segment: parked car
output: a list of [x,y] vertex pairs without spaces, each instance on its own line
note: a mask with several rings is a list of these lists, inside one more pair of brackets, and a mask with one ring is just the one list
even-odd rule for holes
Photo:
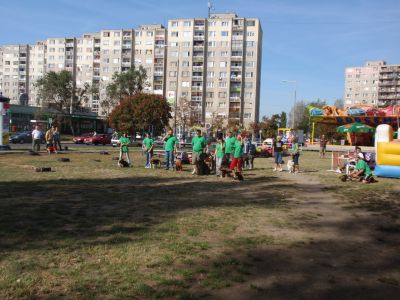
[[116,147],[119,146],[120,142],[119,141],[120,137],[118,133],[114,132],[116,133],[112,134],[111,143],[112,147]]
[[102,145],[111,144],[111,135],[107,134],[97,134],[95,135],[84,139],[84,143],[88,145],[92,144],[95,145],[104,144]]
[[72,139],[75,144],[83,144],[85,139],[93,136],[93,133],[87,133],[83,134],[79,136],[75,137]]
[[32,133],[29,131],[22,131],[24,132],[19,132],[15,134],[10,136],[9,138],[9,142],[14,144],[19,143],[23,144],[24,143],[31,143],[32,141]]

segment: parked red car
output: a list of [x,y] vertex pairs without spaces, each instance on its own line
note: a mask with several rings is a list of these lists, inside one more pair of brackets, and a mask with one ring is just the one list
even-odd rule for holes
[[88,145],[90,144],[97,145],[101,144],[105,145],[107,144],[111,144],[111,135],[107,134],[97,134],[94,136],[92,136],[84,139],[84,143]]
[[93,133],[86,133],[79,136],[75,137],[73,137],[72,141],[76,144],[83,144],[85,139],[93,136]]

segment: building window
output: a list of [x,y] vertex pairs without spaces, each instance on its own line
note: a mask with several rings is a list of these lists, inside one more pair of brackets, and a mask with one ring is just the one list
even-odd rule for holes
[[208,27],[209,26],[211,27],[216,26],[216,21],[209,21],[208,23]]
[[253,41],[247,41],[246,43],[246,47],[254,47],[255,46],[255,42]]
[[250,113],[244,113],[244,119],[251,119],[252,118],[252,114]]
[[207,92],[206,95],[207,98],[213,98],[214,97],[214,93],[212,92]]
[[209,31],[208,34],[209,37],[215,37],[216,35],[216,31]]
[[178,21],[172,21],[171,23],[171,27],[178,27]]
[[219,78],[226,78],[227,76],[227,72],[220,72],[219,74]]
[[220,56],[223,57],[227,57],[228,55],[228,51],[221,51]]
[[215,57],[215,51],[208,51],[207,54],[208,57]]
[[227,62],[220,62],[220,67],[223,68],[227,67]]
[[210,81],[207,81],[206,87],[207,86],[209,88],[213,88],[214,86],[214,82]]
[[103,32],[103,37],[110,37],[110,32]]
[[255,32],[253,31],[248,31],[247,34],[248,37],[252,37],[255,36]]
[[183,33],[183,37],[191,37],[191,32],[189,31],[184,31]]
[[114,32],[114,37],[120,37],[120,32]]
[[227,31],[221,31],[221,36],[224,37],[228,37],[229,36],[229,32]]
[[169,74],[170,77],[176,77],[177,76],[177,72],[175,71],[170,71]]
[[176,81],[170,81],[169,84],[170,87],[172,88],[176,88]]
[[246,23],[247,26],[250,27],[255,26],[255,21],[253,20],[247,20]]
[[222,88],[226,88],[227,86],[227,82],[223,81],[220,81],[219,83],[219,87]]
[[216,42],[214,41],[210,41],[212,42],[208,42],[208,47],[216,47]]
[[207,77],[209,78],[213,78],[215,74],[213,71],[209,71],[208,73],[207,71]]
[[173,31],[172,33],[171,31],[171,37],[178,37],[178,32],[177,31]]
[[190,87],[190,82],[186,81],[183,81],[182,83],[182,87]]

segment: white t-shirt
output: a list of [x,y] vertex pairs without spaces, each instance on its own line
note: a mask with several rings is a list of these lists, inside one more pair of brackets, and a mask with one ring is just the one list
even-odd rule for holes
[[35,129],[35,130],[32,131],[33,140],[34,139],[40,139],[41,137],[41,131]]

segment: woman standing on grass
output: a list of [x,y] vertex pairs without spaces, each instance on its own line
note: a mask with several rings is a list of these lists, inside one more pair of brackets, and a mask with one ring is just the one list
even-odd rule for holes
[[272,149],[275,161],[275,166],[273,170],[274,171],[282,171],[282,163],[283,145],[282,138],[283,137],[279,136],[273,142]]

